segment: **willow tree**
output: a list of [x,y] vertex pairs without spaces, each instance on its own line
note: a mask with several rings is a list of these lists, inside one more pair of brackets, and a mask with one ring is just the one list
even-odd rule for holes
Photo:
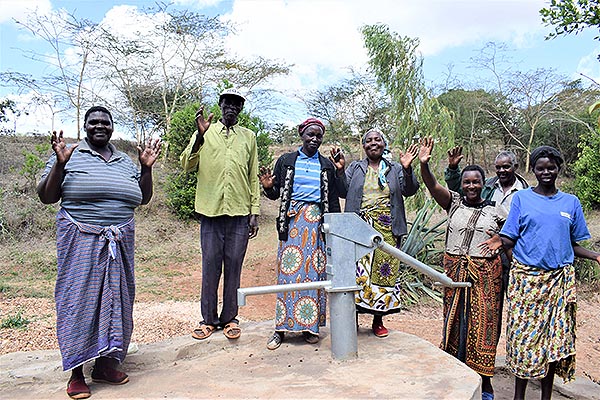
[[[418,38],[410,38],[391,31],[387,25],[364,25],[361,30],[369,59],[369,67],[382,91],[388,98],[390,105],[389,116],[393,131],[391,135],[391,142],[403,151],[407,146],[425,136],[432,136],[441,143],[434,148],[433,162],[445,163],[445,155],[448,148],[454,146],[454,123],[448,110],[435,98],[431,96],[424,83],[423,70],[423,60],[418,50],[419,42]],[[411,198],[410,202],[415,201],[417,206],[422,206],[424,197],[420,194]]]
[[419,39],[400,35],[391,31],[387,25],[365,25],[361,29],[366,49],[368,53],[370,70],[374,75],[378,84],[390,101],[390,116],[396,133],[392,139],[397,145],[405,145],[424,136],[432,136],[436,138],[443,138],[445,143],[453,146],[454,138],[453,123],[449,112],[431,96],[424,83],[423,70],[423,59],[418,51]]

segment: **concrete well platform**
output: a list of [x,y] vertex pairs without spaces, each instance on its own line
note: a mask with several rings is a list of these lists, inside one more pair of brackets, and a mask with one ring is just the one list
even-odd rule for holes
[[[428,342],[415,336],[392,330],[386,339],[376,338],[367,328],[360,328],[358,337],[359,358],[348,361],[336,361],[331,357],[329,327],[321,328],[321,341],[316,345],[305,344],[301,336],[288,335],[280,348],[274,351],[266,350],[266,342],[272,333],[273,321],[256,323],[242,323],[243,335],[238,341],[229,341],[220,330],[204,341],[194,340],[188,335],[157,343],[139,346],[139,351],[128,356],[122,368],[130,377],[130,382],[119,387],[88,382],[93,394],[92,399],[228,399],[253,398],[288,399],[292,398],[349,399],[480,399],[480,377],[467,367]],[[0,357],[0,399],[66,399],[65,388],[69,373],[62,371],[58,350],[14,353]],[[89,365],[85,374],[89,377]]]

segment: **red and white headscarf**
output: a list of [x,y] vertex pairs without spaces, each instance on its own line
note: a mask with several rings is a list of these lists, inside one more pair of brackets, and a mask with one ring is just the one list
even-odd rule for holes
[[298,126],[298,131],[301,136],[305,130],[310,126],[315,125],[319,126],[321,128],[323,135],[325,132],[325,127],[323,123],[319,120],[315,118],[308,118]]

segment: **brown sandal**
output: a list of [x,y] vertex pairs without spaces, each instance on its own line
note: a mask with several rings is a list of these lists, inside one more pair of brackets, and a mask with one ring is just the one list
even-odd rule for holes
[[241,329],[237,322],[230,322],[224,326],[224,330],[223,332],[225,336],[229,339],[238,339],[241,335]]
[[198,328],[194,329],[192,333],[192,337],[195,339],[202,340],[207,338],[211,336],[214,331],[216,330],[215,326],[210,325],[206,324],[201,324]]

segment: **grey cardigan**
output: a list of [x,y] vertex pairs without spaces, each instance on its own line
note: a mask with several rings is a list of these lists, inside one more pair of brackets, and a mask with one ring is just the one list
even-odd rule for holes
[[[388,171],[386,177],[389,185],[390,193],[392,228],[392,233],[399,238],[407,233],[407,228],[403,196],[407,197],[415,194],[419,188],[419,184],[412,168],[404,169],[401,164],[392,161],[388,161],[391,167]],[[351,212],[360,213],[365,177],[368,166],[368,160],[366,159],[352,162],[346,171],[347,194],[344,212]]]

